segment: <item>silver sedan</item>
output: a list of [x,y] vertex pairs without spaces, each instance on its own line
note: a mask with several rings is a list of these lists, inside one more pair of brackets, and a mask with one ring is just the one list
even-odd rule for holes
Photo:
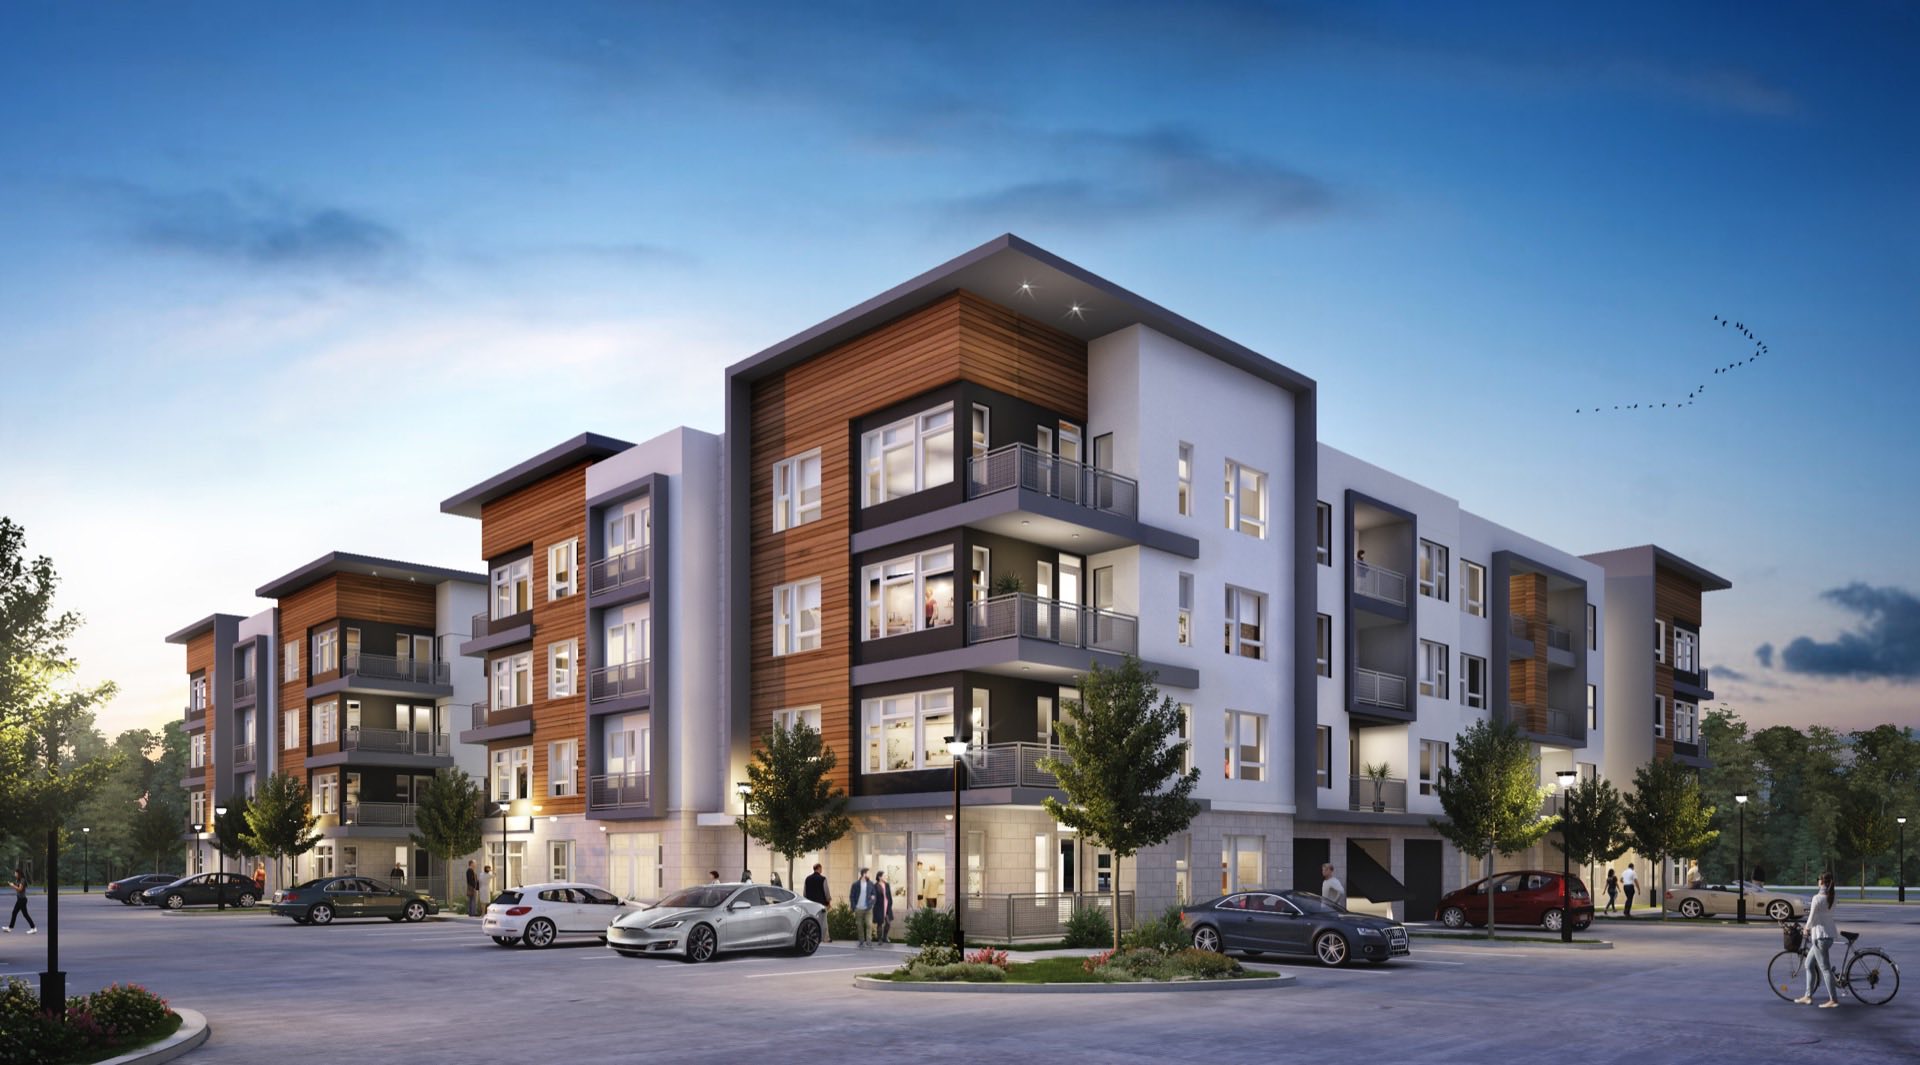
[[[1667,909],[1689,918],[1694,918],[1737,914],[1740,884],[1722,884],[1714,883],[1671,888],[1667,897]],[[1763,914],[1776,921],[1791,920],[1796,914],[1800,897],[1769,890],[1749,880],[1745,885],[1747,906],[1750,914]]]
[[692,962],[704,962],[725,951],[787,948],[809,956],[819,947],[825,922],[825,908],[779,887],[735,883],[703,885],[678,891],[650,907],[616,918],[606,931],[607,946],[624,956],[635,957],[645,954],[672,954]]

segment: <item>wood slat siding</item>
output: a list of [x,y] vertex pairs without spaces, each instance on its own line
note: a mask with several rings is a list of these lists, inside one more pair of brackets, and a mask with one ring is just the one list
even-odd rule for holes
[[[306,782],[305,760],[311,741],[311,721],[304,689],[317,680],[309,671],[312,663],[309,629],[340,617],[338,576],[333,574],[278,600],[279,612],[276,653],[283,655],[285,642],[298,641],[300,648],[300,675],[294,679],[282,678],[278,711],[299,710],[299,743],[291,749],[276,751],[278,769]],[[338,677],[337,670],[319,675],[318,681]]]
[[1525,704],[1525,714],[1515,715],[1515,723],[1534,733],[1547,732],[1548,667],[1545,625],[1547,621],[1547,579],[1540,574],[1523,573],[1512,575],[1509,581],[1509,605],[1512,616],[1528,621],[1533,639],[1533,653],[1530,659],[1509,661],[1509,704]]
[[[852,564],[847,548],[860,479],[850,423],[864,415],[964,378],[1085,420],[1087,405],[1086,344],[1053,328],[1017,316],[968,292],[956,292],[787,370],[754,383],[751,397],[750,556],[750,730],[756,739],[768,732],[775,709],[819,705],[824,743],[838,753],[835,782],[849,788],[852,762],[857,755],[849,679],[854,617]],[[818,448],[822,457],[822,515],[819,520],[776,534],[771,529],[772,466],[776,461]],[[772,655],[772,595],[776,586],[814,577],[822,579],[820,649],[779,658]],[[956,418],[956,446],[963,446],[964,419]]]
[[207,704],[204,716],[207,758],[206,767],[199,771],[202,776],[207,775],[214,764],[216,713],[215,685],[225,679],[217,669],[213,630],[190,639],[186,646],[186,662],[189,679],[189,701],[191,697],[191,681],[193,674],[204,671],[207,682]]
[[[587,462],[583,462],[482,506],[482,553],[488,560],[531,545],[532,549],[533,644],[533,736],[489,743],[488,773],[493,751],[531,744],[533,759],[533,802],[541,806],[542,815],[583,813],[587,770],[586,714],[587,666],[583,663],[587,650],[586,572],[589,555],[585,523]],[[548,547],[572,539],[579,540],[577,594],[549,602],[547,598]],[[575,796],[548,797],[548,744],[569,739],[576,741]],[[574,640],[580,662],[576,664],[576,696],[549,699],[549,645]],[[520,653],[518,646],[489,657],[485,666],[490,699],[492,659]]]
[[1700,623],[1702,592],[1699,583],[1663,567],[1657,567],[1655,573],[1655,620],[1666,622],[1665,662],[1655,661],[1654,674],[1655,692],[1662,697],[1665,710],[1664,735],[1655,739],[1655,757],[1668,760],[1673,756],[1674,714],[1673,625],[1677,621],[1697,629]]
[[[345,619],[413,626],[435,632],[437,619],[435,584],[343,573],[335,576],[338,616]],[[392,649],[362,648],[368,654],[390,654]]]

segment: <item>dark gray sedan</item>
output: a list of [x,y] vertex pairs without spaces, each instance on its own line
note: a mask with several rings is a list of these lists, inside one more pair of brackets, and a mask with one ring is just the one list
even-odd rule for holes
[[1294,891],[1264,892],[1250,891],[1220,897],[1182,908],[1181,920],[1197,948],[1221,952],[1238,950],[1250,954],[1273,953],[1311,956],[1328,966],[1341,966],[1358,957],[1376,965],[1410,953],[1406,928],[1388,919],[1341,910],[1314,893]]

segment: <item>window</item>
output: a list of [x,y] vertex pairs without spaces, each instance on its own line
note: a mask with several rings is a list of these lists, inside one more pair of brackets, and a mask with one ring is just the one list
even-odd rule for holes
[[1182,441],[1178,446],[1177,473],[1177,513],[1181,516],[1191,516],[1193,500],[1192,493],[1193,445]]
[[1225,592],[1226,617],[1224,627],[1226,653],[1258,659],[1263,657],[1264,633],[1263,622],[1265,595],[1227,585]]
[[1229,460],[1225,464],[1225,528],[1263,539],[1267,528],[1266,477],[1264,473]]
[[863,505],[870,506],[952,482],[954,469],[954,418],[952,405],[948,404],[864,434],[862,438],[862,455],[865,472]]
[[577,693],[577,641],[570,640],[549,645],[549,698],[558,698],[571,696]]
[[1418,591],[1420,595],[1444,601],[1449,599],[1448,583],[1449,559],[1448,549],[1441,545],[1422,539],[1419,543],[1418,576]]
[[974,404],[971,411],[971,457],[977,460],[985,457],[991,447],[990,423],[991,419],[990,409],[986,405]]
[[1316,561],[1323,566],[1331,566],[1332,527],[1332,509],[1330,504],[1319,500],[1316,504]]
[[1674,741],[1682,743],[1695,743],[1699,740],[1697,734],[1698,724],[1698,709],[1696,705],[1675,700],[1674,705]]
[[527,556],[494,568],[491,573],[492,589],[492,619],[498,619],[509,617],[530,609],[532,605],[531,590],[532,558]]
[[1259,888],[1264,882],[1264,836],[1226,836],[1223,843],[1221,894]]
[[1253,781],[1264,780],[1266,725],[1266,715],[1229,710],[1225,714],[1225,758],[1224,769],[1226,778]]
[[1488,661],[1484,658],[1463,653],[1460,657],[1461,679],[1461,702],[1467,707],[1483,709],[1487,706]]
[[334,700],[326,700],[314,704],[311,709],[310,741],[316,745],[338,742],[338,703]]
[[1654,655],[1656,663],[1665,663],[1667,659],[1667,649],[1666,622],[1657,619],[1654,623],[1655,629],[1655,640]]
[[1462,560],[1463,610],[1470,615],[1483,618],[1487,616],[1486,593],[1486,570],[1480,565],[1470,561]]
[[1597,731],[1599,727],[1598,716],[1597,687],[1592,684],[1585,685],[1586,693],[1586,704],[1588,723],[1589,731]]
[[316,815],[330,815],[339,813],[339,778],[337,772],[313,776],[312,781],[312,793],[311,798],[312,812]]
[[1654,698],[1654,706],[1653,710],[1654,718],[1654,734],[1656,738],[1662,738],[1666,736],[1666,710],[1664,697],[1656,694]]
[[1097,609],[1110,610],[1114,608],[1114,584],[1113,567],[1107,566],[1093,569],[1092,606]]
[[312,636],[312,660],[310,674],[315,675],[338,669],[338,631],[331,628],[316,632]]
[[813,650],[820,646],[821,582],[816,578],[776,587],[773,594],[772,655],[777,656]]
[[1192,615],[1194,596],[1194,578],[1192,573],[1181,572],[1178,577],[1177,643],[1182,646],[1192,646]]
[[206,738],[204,733],[195,733],[190,738],[189,767],[194,769],[203,768],[206,763]]
[[1586,623],[1589,650],[1597,650],[1598,631],[1597,624],[1597,605],[1589,602],[1586,606]]
[[549,842],[550,879],[555,882],[564,882],[571,879],[572,856],[573,844],[571,840],[558,840]]
[[798,724],[804,723],[817,733],[820,729],[821,710],[819,706],[815,706],[781,709],[775,710],[772,715],[774,724],[791,732]]
[[577,747],[575,739],[568,739],[549,743],[549,796],[558,797],[578,795],[576,780],[577,764]]
[[202,675],[197,675],[192,678],[190,688],[190,708],[195,711],[204,711],[207,706],[207,698],[208,686],[207,679]]
[[863,571],[867,622],[865,639],[870,640],[952,625],[954,621],[954,557],[951,547],[866,566]]
[[622,557],[629,553],[643,551],[651,545],[651,514],[650,497],[640,497],[608,508],[605,517],[605,550],[608,558]]
[[300,675],[300,646],[298,640],[288,640],[283,647],[283,680],[290,680],[298,679]]
[[1316,673],[1322,677],[1332,677],[1331,648],[1332,636],[1330,615],[1316,614]]
[[357,671],[361,649],[361,629],[349,626],[345,631],[345,656],[344,660],[348,671]]
[[300,745],[299,734],[300,711],[296,709],[288,709],[283,711],[281,728],[282,734],[282,750],[296,750]]
[[1420,640],[1420,676],[1418,690],[1420,695],[1443,699],[1449,698],[1450,693],[1448,685],[1447,670],[1449,651],[1446,645],[1430,641]]
[[817,449],[807,453],[780,461],[773,466],[772,475],[773,506],[772,511],[772,530],[777,532],[818,520],[822,513],[821,470],[821,452]]
[[965,736],[972,745],[981,746],[989,742],[991,734],[991,697],[990,690],[983,688],[972,688],[968,730]]
[[549,546],[547,561],[549,602],[573,595],[577,592],[578,539]]
[[1177,742],[1186,744],[1180,771],[1184,774],[1191,771],[1193,763],[1193,738],[1192,731],[1193,705],[1181,702],[1178,706],[1179,716]]
[[990,548],[975,546],[970,549],[971,562],[970,567],[971,602],[983,602],[991,596],[990,560],[991,556]]
[[506,802],[532,798],[532,748],[528,746],[496,750],[492,753],[490,794],[495,802]]
[[1093,441],[1092,454],[1092,464],[1094,468],[1109,471],[1113,469],[1114,456],[1113,452],[1114,444],[1114,434],[1109,432],[1095,437]]
[[492,708],[498,710],[528,705],[532,702],[532,669],[530,651],[495,659],[492,663]]
[[1419,762],[1419,795],[1436,795],[1440,771],[1448,765],[1449,746],[1446,742],[1422,739],[1420,743]]
[[206,814],[206,793],[202,790],[190,791],[190,806],[189,815],[191,824],[198,826],[205,826],[208,822]]
[[862,700],[863,725],[866,739],[864,772],[871,774],[946,767],[952,763],[946,748],[946,737],[955,735],[952,690],[936,690]]
[[1331,766],[1332,750],[1332,730],[1330,726],[1316,726],[1316,786],[1322,788],[1332,788]]
[[1698,633],[1675,627],[1673,634],[1673,666],[1676,671],[1688,673],[1698,672]]

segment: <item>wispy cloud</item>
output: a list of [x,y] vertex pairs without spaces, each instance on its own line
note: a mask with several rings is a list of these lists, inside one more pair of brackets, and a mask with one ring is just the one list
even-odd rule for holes
[[1726,665],[1712,665],[1709,670],[1714,680],[1725,680],[1737,682],[1745,682],[1751,680],[1751,675]]
[[286,193],[254,184],[230,190],[206,189],[176,192],[117,182],[112,187],[127,239],[149,249],[257,268],[314,268],[351,273],[392,266],[407,245],[398,230],[371,216],[345,206],[307,203]]
[[1800,635],[1780,651],[1781,667],[1789,672],[1819,676],[1893,680],[1901,682],[1920,680],[1920,598],[1899,587],[1875,587],[1858,582],[1824,592],[1821,598],[1862,619],[1858,627],[1828,642]]

